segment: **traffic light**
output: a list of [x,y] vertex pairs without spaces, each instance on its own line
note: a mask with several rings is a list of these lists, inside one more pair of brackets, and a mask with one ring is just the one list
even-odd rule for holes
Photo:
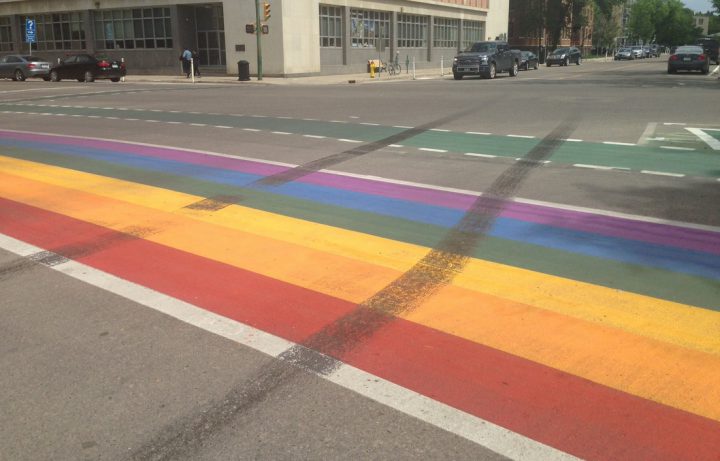
[[263,5],[264,19],[266,22],[271,16],[271,5],[268,1],[264,1]]

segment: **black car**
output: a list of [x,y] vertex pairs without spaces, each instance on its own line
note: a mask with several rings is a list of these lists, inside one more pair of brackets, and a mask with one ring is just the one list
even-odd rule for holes
[[23,55],[7,55],[0,58],[0,78],[10,78],[15,81],[22,81],[32,77],[39,77],[48,80],[48,75],[50,67],[50,63],[46,60],[37,56]]
[[674,53],[669,58],[667,72],[670,73],[675,73],[679,70],[697,70],[704,74],[709,74],[709,64],[710,60],[701,46],[693,45],[678,47]]
[[114,82],[117,82],[126,75],[126,70],[125,63],[113,60],[106,56],[94,56],[86,54],[79,54],[65,57],[60,63],[52,66],[49,75],[51,81],[56,82],[62,79],[77,79],[78,81],[91,82],[97,79],[109,79]]
[[533,52],[527,51],[521,51],[521,56],[519,66],[520,70],[538,69],[539,63],[538,57]]
[[547,57],[546,62],[547,66],[555,65],[566,66],[573,63],[580,65],[582,59],[580,50],[575,47],[563,47],[555,50]]

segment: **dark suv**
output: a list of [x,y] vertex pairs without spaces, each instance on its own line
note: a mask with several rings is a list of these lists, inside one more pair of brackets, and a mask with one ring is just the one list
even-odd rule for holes
[[580,65],[582,59],[580,50],[575,47],[563,47],[555,50],[547,57],[546,62],[547,66],[555,65],[566,66],[573,63]]

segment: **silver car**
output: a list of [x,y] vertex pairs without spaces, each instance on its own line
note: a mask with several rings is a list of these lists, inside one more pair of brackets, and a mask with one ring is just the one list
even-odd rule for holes
[[16,81],[25,81],[27,78],[38,77],[49,81],[50,63],[44,59],[37,56],[21,55],[7,55],[0,58],[0,78],[10,78]]

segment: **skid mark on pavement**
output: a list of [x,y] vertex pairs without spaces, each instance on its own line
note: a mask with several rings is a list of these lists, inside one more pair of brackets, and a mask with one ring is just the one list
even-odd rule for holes
[[[457,225],[449,231],[439,244],[409,270],[376,294],[358,305],[356,309],[319,331],[301,344],[292,347],[279,355],[280,361],[272,361],[255,376],[230,391],[222,400],[199,412],[166,427],[153,439],[132,454],[134,460],[164,460],[190,456],[198,451],[209,437],[236,419],[237,415],[262,402],[274,391],[297,383],[305,370],[326,376],[338,370],[343,357],[402,314],[412,310],[447,284],[465,267],[472,253],[503,209],[534,169],[553,153],[574,130],[575,122],[567,122],[560,125],[529,152],[526,157],[511,166],[499,176],[482,196],[478,197]],[[325,157],[308,168],[299,167],[274,176],[270,184],[280,184],[337,163],[342,157],[347,159],[347,155]],[[382,144],[398,142],[394,135],[392,140],[385,139]],[[283,362],[292,363],[296,367],[288,367]]]

